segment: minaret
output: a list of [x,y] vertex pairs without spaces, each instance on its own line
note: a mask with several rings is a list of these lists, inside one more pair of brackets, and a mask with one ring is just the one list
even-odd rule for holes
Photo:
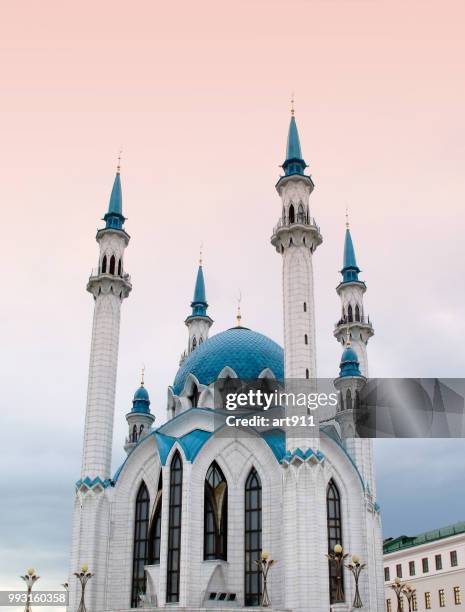
[[96,239],[100,249],[98,268],[92,272],[86,288],[94,296],[94,308],[84,438],[81,479],[89,478],[92,480],[98,477],[103,481],[110,478],[114,410],[120,323],[120,311],[122,302],[132,289],[129,275],[125,273],[124,262],[124,252],[130,238],[123,228],[125,218],[122,213],[122,202],[120,168],[119,162],[111,194],[108,210],[104,217],[105,227],[97,231]]
[[142,439],[150,432],[155,417],[150,410],[150,401],[148,392],[144,384],[144,369],[143,367],[140,386],[135,392],[133,400],[133,406],[131,410],[126,416],[129,430],[124,448],[128,454],[136,445]]
[[313,254],[322,241],[320,230],[310,215],[309,199],[314,187],[311,176],[305,174],[305,170],[308,166],[303,159],[293,107],[292,109],[287,144],[286,158],[282,166],[285,175],[280,177],[276,187],[282,201],[282,211],[280,219],[273,232],[271,243],[282,256],[284,328],[285,379],[316,379],[315,313],[314,307]]
[[342,281],[336,289],[341,301],[341,317],[335,327],[334,334],[337,340],[344,346],[348,337],[357,354],[360,364],[360,369],[363,376],[368,377],[367,342],[374,333],[372,325],[364,309],[363,298],[366,291],[366,284],[358,279],[360,271],[357,265],[348,219],[347,217],[344,250],[343,267],[341,271]]
[[208,304],[206,300],[205,284],[203,270],[202,257],[202,253],[200,253],[199,265],[197,275],[194,292],[193,299],[191,303],[192,313],[186,318],[185,323],[188,329],[188,343],[187,354],[190,354],[198,346],[204,342],[208,337],[209,330],[214,321],[207,315]]
[[340,365],[340,375],[334,382],[335,387],[339,392],[339,399],[336,416],[336,421],[340,424],[342,438],[348,448],[352,450],[352,457],[360,469],[360,463],[363,459],[358,452],[358,447],[355,447],[352,439],[356,437],[355,422],[356,416],[356,412],[360,402],[360,395],[366,383],[367,379],[361,374],[359,360],[357,354],[350,344],[350,340],[348,338],[346,342],[346,347],[343,352]]

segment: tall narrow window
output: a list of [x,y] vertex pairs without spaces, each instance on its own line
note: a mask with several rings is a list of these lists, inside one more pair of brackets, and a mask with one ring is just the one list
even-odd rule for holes
[[356,321],[360,321],[360,310],[358,305],[356,305],[355,308],[355,319]]
[[105,254],[102,261],[102,265],[101,269],[102,273],[106,273],[107,263],[107,258]]
[[353,310],[351,305],[349,305],[348,308],[348,320],[349,322],[353,322]]
[[346,408],[347,410],[351,410],[352,408],[352,398],[351,391],[349,388],[346,393]]
[[119,259],[118,264],[118,276],[121,276],[122,272],[122,263],[121,259]]
[[442,556],[441,554],[437,554],[436,556],[435,554],[435,564],[436,570],[442,570]]
[[439,597],[439,606],[441,607],[445,607],[445,594],[444,589],[439,589],[438,593]]
[[[327,526],[328,548],[328,552],[333,552],[336,544],[343,545],[342,538],[341,501],[339,491],[334,481],[330,480],[327,490]],[[336,573],[333,564],[329,564],[329,576],[330,598],[331,603],[336,602]]]
[[179,453],[177,450],[172,458],[170,470],[169,518],[168,537],[167,584],[167,592],[166,599],[167,603],[178,602],[180,593],[180,566],[181,544],[182,495],[182,486],[183,470],[182,461]]
[[303,304],[303,311],[306,312],[307,310],[307,304],[305,301]]
[[304,341],[305,345],[308,345],[308,336],[306,333],[304,336]]
[[291,204],[289,208],[289,223],[292,224],[295,222],[295,212],[293,204]]
[[416,593],[414,592],[412,596],[412,612],[418,612],[418,606]]
[[115,274],[115,268],[116,262],[115,257],[113,254],[112,257],[110,259],[110,264],[109,273],[113,275]]
[[384,578],[386,582],[390,581],[390,571],[389,567],[385,567],[384,570]]
[[396,577],[401,578],[402,578],[402,564],[397,564],[396,567]]
[[454,551],[450,551],[450,561],[451,567],[456,567],[458,564],[457,552],[455,549]]
[[137,431],[137,427],[136,423],[133,427],[132,432],[132,441],[133,443],[137,442],[137,436],[138,438]]
[[429,592],[425,592],[424,597],[425,595],[425,609],[431,609],[431,593]]
[[306,372],[306,379],[309,379],[309,370],[307,367]]
[[245,606],[256,606],[260,605],[261,592],[262,585],[261,574],[257,565],[255,562],[260,559],[262,550],[262,491],[261,482],[258,474],[253,467],[247,479],[245,487]]
[[204,488],[204,560],[220,559],[227,560],[227,508],[228,504],[227,493],[227,483],[223,473],[215,461],[207,471]]
[[297,216],[298,220],[298,223],[303,223],[305,222],[304,209],[302,203],[299,203]]
[[163,487],[162,472],[160,471],[157,493],[154,505],[154,511],[149,534],[148,564],[151,565],[160,563],[161,535],[161,522],[162,500],[162,491]]
[[455,588],[454,586],[454,601],[455,605],[457,605],[461,604],[461,598],[460,587],[456,586]]
[[191,392],[188,398],[190,401],[192,407],[197,407],[198,405],[199,398],[200,394],[198,387],[194,384]]
[[415,576],[415,561],[410,561],[409,564],[409,572],[410,576]]
[[422,567],[423,573],[428,573],[429,571],[429,565],[428,558],[423,558],[422,561]]
[[132,591],[131,598],[131,607],[138,607],[140,603],[140,596],[145,594],[146,586],[146,579],[144,567],[147,563],[148,526],[149,516],[149,508],[150,500],[148,490],[144,482],[142,481],[136,498],[133,561]]
[[192,340],[192,350],[196,350],[195,349],[197,346],[197,341],[195,335]]

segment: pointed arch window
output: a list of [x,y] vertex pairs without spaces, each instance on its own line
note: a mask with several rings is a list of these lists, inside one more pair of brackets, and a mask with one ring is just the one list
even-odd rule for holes
[[262,549],[262,490],[261,481],[255,468],[252,468],[246,481],[245,488],[245,587],[245,606],[256,606],[260,605],[261,592],[262,586],[261,574],[255,561],[260,560]]
[[360,315],[360,309],[358,303],[355,307],[355,321],[359,321],[361,320]]
[[154,511],[150,529],[149,540],[148,560],[148,564],[160,564],[161,536],[161,522],[162,500],[162,491],[163,487],[162,472],[160,471],[158,483],[157,494],[154,505]]
[[149,510],[150,500],[149,493],[144,481],[142,481],[136,498],[135,511],[134,543],[133,556],[132,590],[131,597],[131,607],[138,607],[140,603],[140,596],[146,593],[146,578],[144,566],[146,565],[147,561],[148,533]]
[[[339,491],[334,481],[331,478],[327,488],[327,526],[328,552],[333,552],[336,544],[343,545],[342,532],[341,507],[341,500]],[[332,564],[329,562],[329,579],[330,599],[331,603],[335,603],[336,599],[336,573]]]
[[294,206],[292,203],[289,208],[289,223],[292,224],[295,222],[295,211]]
[[132,442],[137,442],[138,435],[137,432],[137,426],[135,423],[132,430]]
[[215,461],[209,468],[206,475],[204,489],[204,560],[220,559],[227,560],[227,543],[228,493],[227,482],[223,473]]
[[180,572],[181,550],[181,530],[182,508],[182,490],[183,468],[182,461],[178,450],[176,451],[172,459],[170,469],[169,519],[168,534],[167,584],[167,592],[166,599],[167,603],[174,603],[179,602],[180,590]]
[[352,405],[352,396],[351,391],[349,388],[346,393],[346,406],[347,410],[351,410],[353,406]]
[[196,384],[194,384],[192,388],[192,390],[188,398],[190,402],[192,407],[197,407],[199,402],[200,392]]
[[118,276],[121,276],[122,274],[122,262],[120,258],[118,261]]
[[102,273],[106,273],[107,263],[107,258],[105,254],[102,261]]
[[197,346],[197,341],[195,335],[192,340],[192,350],[196,350],[195,349]]
[[305,345],[308,345],[308,336],[306,333],[304,336],[304,341]]
[[110,262],[109,273],[113,275],[115,274],[115,270],[116,260],[114,255],[112,255],[110,259]]
[[298,218],[298,223],[304,223],[305,219],[304,209],[302,203],[299,203],[298,209],[297,220]]
[[353,322],[353,312],[352,305],[349,304],[348,309],[348,320],[349,322]]

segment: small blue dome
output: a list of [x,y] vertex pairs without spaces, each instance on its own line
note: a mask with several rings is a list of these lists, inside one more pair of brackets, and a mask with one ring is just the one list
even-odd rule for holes
[[148,391],[142,384],[136,391],[134,395],[133,402],[133,407],[131,412],[146,413],[150,413],[150,401]]
[[243,327],[235,327],[215,335],[211,337],[192,351],[182,364],[175,378],[173,385],[174,394],[182,393],[187,377],[191,373],[196,376],[201,384],[208,385],[216,380],[222,369],[228,365],[241,379],[256,379],[265,368],[269,368],[278,380],[284,380],[284,358],[283,349],[275,342],[266,336]]
[[358,357],[355,351],[351,346],[347,346],[343,352],[341,359],[340,368],[340,377],[361,376]]

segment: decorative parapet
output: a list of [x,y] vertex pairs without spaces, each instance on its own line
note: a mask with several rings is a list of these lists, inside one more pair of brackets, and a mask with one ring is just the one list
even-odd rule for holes
[[287,451],[282,460],[281,459],[281,463],[286,467],[292,464],[298,467],[304,463],[316,464],[324,462],[325,456],[319,449],[316,453],[310,447],[305,451],[299,448],[297,448],[291,452],[292,451]]

